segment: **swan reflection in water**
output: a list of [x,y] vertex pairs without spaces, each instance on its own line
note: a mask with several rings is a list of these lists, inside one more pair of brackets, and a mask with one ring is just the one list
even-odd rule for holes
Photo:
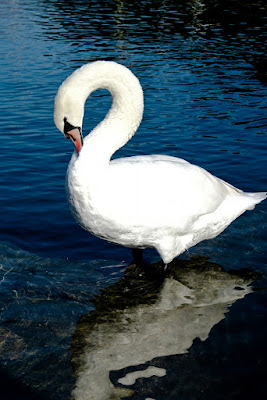
[[[168,275],[165,279],[160,274],[160,263],[153,266],[152,274],[159,271],[159,275],[154,277],[147,276],[133,265],[128,267],[123,278],[113,286],[103,290],[93,301],[97,309],[82,317],[78,323],[72,342],[72,361],[76,374],[76,386],[73,392],[74,400],[117,400],[131,396],[134,392],[131,387],[139,377],[150,377],[154,375],[161,377],[166,375],[166,369],[150,366],[139,366],[155,358],[186,353],[193,343],[194,339],[198,338],[203,341],[207,339],[212,328],[222,320],[232,304],[254,290],[248,285],[254,280],[259,278],[255,272],[245,270],[225,272],[221,267],[201,257],[195,257],[188,261],[174,260],[170,265]],[[121,377],[113,384],[110,379],[110,372],[136,366],[136,370]]]

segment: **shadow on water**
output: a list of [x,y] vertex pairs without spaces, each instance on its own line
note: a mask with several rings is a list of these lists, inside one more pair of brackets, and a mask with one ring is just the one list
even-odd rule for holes
[[[170,264],[166,279],[162,278],[162,263],[154,264],[154,277],[152,269],[146,274],[134,265],[130,265],[125,271],[124,277],[114,285],[103,290],[92,301],[97,309],[81,317],[72,340],[72,364],[76,373],[76,387],[73,393],[75,400],[91,399],[98,400],[118,400],[126,398],[137,399],[151,398],[162,399],[175,399],[188,389],[188,399],[206,398],[207,392],[201,397],[194,397],[194,385],[177,378],[180,383],[172,388],[173,394],[168,387],[171,381],[168,374],[172,369],[173,357],[186,354],[196,340],[206,341],[209,337],[212,328],[221,321],[229,310],[229,306],[253,291],[250,282],[261,278],[260,274],[247,269],[225,272],[219,265],[209,262],[204,257],[195,257],[190,260],[175,260]],[[179,359],[187,370],[182,373],[188,377],[197,372],[198,379],[202,374],[197,367],[199,355],[195,359],[187,360]],[[224,378],[219,375],[210,394],[215,393]],[[229,396],[230,382],[223,395]]]
[[36,395],[30,388],[22,384],[21,383],[20,381],[13,378],[8,374],[6,370],[0,368],[1,395],[1,400],[45,400],[45,398],[40,395]]

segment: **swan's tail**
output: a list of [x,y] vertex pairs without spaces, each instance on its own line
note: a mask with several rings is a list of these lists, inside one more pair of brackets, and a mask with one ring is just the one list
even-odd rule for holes
[[243,195],[247,200],[249,205],[247,209],[249,210],[253,210],[256,204],[260,203],[262,201],[267,198],[267,192],[262,192],[250,193],[244,192]]

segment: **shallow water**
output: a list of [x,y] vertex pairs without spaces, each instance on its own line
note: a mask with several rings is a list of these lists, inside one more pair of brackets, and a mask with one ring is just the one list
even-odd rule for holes
[[[59,84],[81,64],[99,59],[118,61],[130,68],[139,78],[144,90],[145,110],[143,122],[134,138],[116,153],[115,157],[154,153],[161,153],[184,158],[199,165],[244,190],[251,191],[266,191],[266,53],[264,31],[266,7],[262,1],[248,2],[192,1],[67,1],[3,0],[0,5],[2,62],[0,87],[2,95],[1,114],[2,155],[0,159],[1,217],[0,223],[1,323],[2,373],[26,386],[37,395],[51,400],[56,390],[58,399],[68,399],[75,382],[69,362],[70,358],[69,347],[78,317],[94,309],[90,301],[100,290],[122,277],[122,270],[132,261],[129,250],[106,243],[83,231],[74,221],[67,206],[64,183],[66,169],[73,150],[70,141],[65,141],[53,124],[53,100]],[[221,322],[213,328],[208,339],[189,350],[190,359],[169,357],[163,362],[185,370],[183,379],[172,373],[167,374],[174,394],[172,398],[165,383],[157,400],[175,398],[185,385],[184,399],[195,399],[196,384],[186,377],[203,354],[217,354],[230,367],[231,363],[225,354],[233,354],[232,381],[222,365],[218,370],[207,393],[216,397],[224,379],[232,383],[242,375],[241,366],[244,359],[233,351],[236,343],[248,352],[251,385],[256,394],[264,390],[257,365],[264,365],[264,343],[266,304],[266,292],[258,292],[237,302]],[[221,265],[225,269],[255,268],[266,274],[266,202],[237,220],[215,240],[201,243],[182,256],[202,255]],[[102,119],[110,104],[110,96],[104,91],[98,91],[87,102],[83,131],[89,131]],[[144,399],[141,379],[136,393],[131,399]],[[236,400],[242,391],[229,389],[228,397]],[[157,252],[148,250],[147,257],[150,261],[158,260]],[[201,386],[201,372],[197,369],[197,385]],[[14,399],[23,398],[21,386]],[[206,368],[214,368],[208,357]],[[223,348],[218,348],[221,339]]]

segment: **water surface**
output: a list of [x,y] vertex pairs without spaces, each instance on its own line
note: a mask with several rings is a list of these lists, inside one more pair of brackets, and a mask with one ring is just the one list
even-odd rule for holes
[[[266,21],[266,7],[263,1],[183,1],[67,1],[3,0],[0,5],[2,62],[0,86],[2,95],[1,110],[1,128],[2,144],[0,185],[1,193],[0,247],[1,285],[1,365],[6,378],[15,379],[23,386],[12,398],[20,399],[24,390],[31,390],[34,397],[68,399],[76,382],[70,364],[70,342],[79,317],[93,310],[91,299],[103,288],[109,286],[122,277],[123,269],[132,261],[129,250],[103,242],[81,229],[72,218],[66,201],[64,183],[67,166],[73,150],[70,142],[64,140],[53,124],[53,101],[59,84],[80,65],[99,59],[114,60],[127,66],[138,76],[144,90],[145,100],[144,119],[137,133],[130,142],[116,153],[115,157],[154,153],[166,154],[184,158],[205,168],[214,174],[246,191],[266,191],[266,55],[264,28]],[[216,354],[231,369],[231,375],[225,367],[216,369],[208,356],[206,367],[216,372],[211,386],[202,386],[203,398],[212,392],[215,399],[224,381],[230,382],[228,399],[245,398],[238,377],[249,374],[252,392],[259,395],[265,388],[257,366],[265,364],[266,310],[266,292],[256,292],[235,303],[223,321],[213,327],[207,340],[191,348],[189,359],[170,356],[163,360],[170,366],[165,370],[174,371],[182,366],[185,371],[183,380],[174,372],[166,374],[174,394],[171,398],[165,381],[157,400],[181,397],[186,384],[185,399],[194,399],[202,381],[200,369],[196,371],[197,380],[191,379],[194,365],[207,354]],[[188,259],[195,255],[207,256],[226,270],[247,267],[266,273],[266,204],[263,203],[241,217],[216,239],[199,244],[180,257]],[[98,91],[87,102],[83,131],[88,133],[104,116],[111,102],[108,92]],[[150,261],[158,261],[158,254],[151,250],[146,253]],[[132,399],[143,399],[141,378],[138,390]],[[244,354],[248,355],[247,373],[243,370]],[[7,385],[7,393],[14,386]],[[265,286],[263,281],[255,286]]]

